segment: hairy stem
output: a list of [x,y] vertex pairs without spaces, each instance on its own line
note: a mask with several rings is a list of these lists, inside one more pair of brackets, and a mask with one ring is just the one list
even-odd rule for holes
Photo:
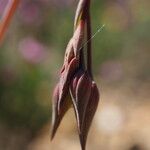
[[0,43],[2,41],[4,34],[6,31],[12,17],[18,5],[20,0],[9,0],[8,4],[4,12],[4,16],[3,14],[2,19],[0,23]]

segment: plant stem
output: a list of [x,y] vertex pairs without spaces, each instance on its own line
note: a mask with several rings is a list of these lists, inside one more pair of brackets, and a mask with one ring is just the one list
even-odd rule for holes
[[18,5],[20,0],[9,0],[7,7],[6,5],[6,10],[5,8],[4,14],[0,23],[0,41],[1,43],[4,35],[4,34],[6,31],[12,17]]
[[91,77],[92,78],[93,78],[92,69],[92,44],[91,40],[89,40],[91,37],[91,24],[90,9],[90,0],[88,0],[87,9],[87,16],[86,14],[87,19],[86,17],[87,23],[87,41],[89,41],[87,45],[87,68],[88,72]]
[[80,55],[79,66],[80,68],[85,69],[85,65],[84,56],[83,47],[80,51]]

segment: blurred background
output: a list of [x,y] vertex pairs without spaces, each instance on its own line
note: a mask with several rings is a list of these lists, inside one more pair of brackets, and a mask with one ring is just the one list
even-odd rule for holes
[[[53,89],[58,79],[59,70],[63,62],[63,57],[66,46],[71,36],[72,36],[74,15],[78,1],[74,0],[21,0],[19,7],[13,19],[3,42],[0,48],[0,150],[79,150],[80,146],[75,122],[73,110],[70,110],[65,117],[58,131],[54,141],[50,142],[51,110],[51,97]],[[88,137],[87,146],[87,150],[150,150],[150,0],[92,0],[91,12],[92,14],[92,30],[94,34],[101,25],[105,24],[105,28],[93,39],[93,63],[95,79],[100,89],[101,97],[98,109],[96,114]],[[0,0],[0,17],[1,17],[8,0]]]

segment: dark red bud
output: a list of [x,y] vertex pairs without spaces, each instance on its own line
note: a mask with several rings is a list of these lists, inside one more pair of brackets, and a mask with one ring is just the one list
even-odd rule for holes
[[93,80],[92,85],[92,87],[90,96],[86,110],[84,119],[81,129],[81,134],[79,135],[80,137],[80,141],[82,149],[83,150],[85,150],[86,140],[87,142],[87,137],[92,121],[94,116],[97,109],[98,104],[99,100],[99,92],[96,84]]
[[[79,133],[81,132],[81,127],[84,117],[84,116],[88,102],[90,96],[91,90],[92,81],[87,72],[82,72],[82,75],[78,74],[79,77],[77,77],[75,76],[72,82],[72,85],[70,89],[71,94],[73,103],[74,105],[78,127]],[[77,79],[77,84],[75,83],[76,81]]]
[[70,90],[73,98],[76,99],[76,88],[79,80],[82,75],[83,75],[84,71],[82,70],[78,70],[74,76],[70,84]]
[[52,113],[52,126],[51,139],[51,141],[54,137],[58,128],[63,117],[67,111],[71,106],[71,101],[70,97],[71,99],[70,95],[67,96],[65,100],[60,107],[60,113],[58,113],[58,108],[59,92],[59,85],[58,83],[54,90],[53,96],[53,100],[52,107],[53,105],[52,110],[53,108]]
[[78,66],[78,64],[79,64],[77,59],[75,58],[73,58],[69,64],[62,73],[60,77],[59,86],[59,94],[58,109],[58,113],[60,110],[60,106],[62,102],[63,104],[63,100],[64,101],[66,96],[68,95],[69,89],[69,85],[71,81],[71,79]]
[[63,103],[63,102],[65,98],[68,93],[69,87],[69,85],[71,81],[72,76],[74,75],[79,66],[79,61],[80,55],[79,57],[80,51],[79,47],[81,47],[82,43],[84,28],[84,21],[80,21],[80,23],[73,36],[71,40],[70,40],[66,50],[64,63],[63,67],[61,71],[61,74],[59,84],[59,96],[58,107],[58,111],[59,111],[61,103]]

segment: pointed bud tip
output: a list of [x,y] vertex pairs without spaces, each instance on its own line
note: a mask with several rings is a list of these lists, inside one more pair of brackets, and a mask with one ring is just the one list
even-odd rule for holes
[[81,149],[84,150],[86,149],[86,138],[82,132],[79,136],[80,139]]
[[54,138],[54,133],[51,133],[50,137],[50,141],[52,141]]
[[59,117],[58,119],[58,115],[57,117],[53,118],[54,120],[52,124],[51,133],[51,141],[52,141],[55,135],[60,123],[61,119]]

